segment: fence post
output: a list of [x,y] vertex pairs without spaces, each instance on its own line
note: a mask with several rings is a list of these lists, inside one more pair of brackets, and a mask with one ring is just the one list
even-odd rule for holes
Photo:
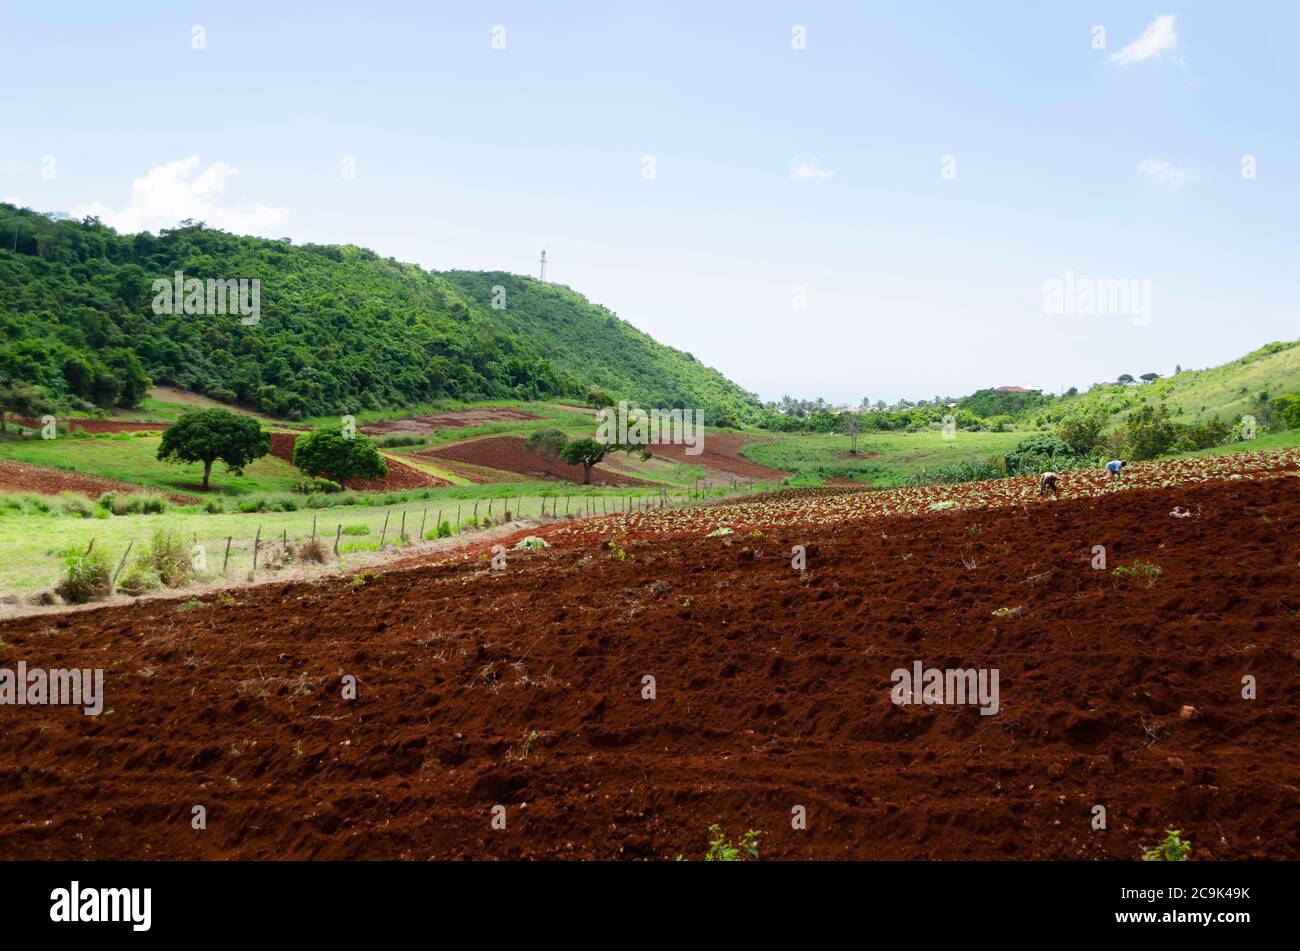
[[225,553],[223,559],[223,566],[222,571],[224,576],[227,567],[231,544],[234,536],[229,536],[225,548]]
[[400,534],[401,543],[405,543],[406,539],[405,525],[406,517],[406,512],[403,510],[401,519]]
[[317,519],[318,517],[315,513],[313,516],[313,523],[311,537],[313,542],[315,540],[317,533]]
[[386,537],[386,531],[391,513],[391,511],[386,511],[385,521],[381,533],[381,537],[380,548],[383,548]]
[[336,538],[333,550],[335,557],[339,557],[340,551],[341,527],[341,523],[339,523],[336,530]]
[[427,523],[427,507],[425,507],[423,511],[420,533],[420,541],[424,540],[426,523]]
[[255,573],[257,565],[258,548],[260,543],[260,533],[261,527],[259,524],[255,538],[253,552],[253,561],[252,572]]
[[127,547],[112,578],[110,588],[110,593],[115,591],[118,577],[126,561],[133,544],[133,539],[128,542]]

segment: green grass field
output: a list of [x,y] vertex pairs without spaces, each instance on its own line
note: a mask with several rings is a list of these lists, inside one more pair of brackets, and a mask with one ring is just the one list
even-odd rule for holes
[[794,485],[814,484],[833,477],[845,477],[876,487],[898,485],[915,473],[968,459],[1002,455],[1030,434],[1022,432],[958,432],[949,440],[939,430],[913,433],[885,432],[860,434],[858,438],[858,457],[849,457],[850,437],[843,435],[804,434],[777,434],[773,439],[753,444],[742,453],[755,462],[795,472]]
[[[161,435],[154,433],[147,436],[130,436],[126,438],[88,438],[60,437],[53,439],[0,439],[0,460],[9,460],[125,481],[169,492],[201,494],[202,468],[200,464],[178,465],[159,461],[156,456]],[[268,456],[256,461],[246,468],[242,477],[230,476],[220,462],[213,467],[210,493],[238,495],[260,492],[287,492],[304,477],[281,459]]]

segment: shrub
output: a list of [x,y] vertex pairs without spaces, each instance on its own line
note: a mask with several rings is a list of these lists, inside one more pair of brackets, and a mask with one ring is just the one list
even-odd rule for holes
[[209,514],[224,514],[224,505],[217,497],[210,497],[204,503],[202,507],[203,512]]
[[64,493],[61,497],[61,507],[64,514],[84,518],[94,517],[94,510],[91,501],[84,496],[68,493]]
[[527,551],[541,549],[549,547],[549,544],[542,538],[538,536],[527,536],[513,546],[515,550],[523,550]]
[[112,569],[106,551],[102,548],[95,548],[93,542],[87,551],[69,553],[65,559],[65,577],[57,586],[56,591],[66,602],[78,604],[107,597],[111,593]]
[[341,534],[350,536],[361,535],[366,535],[370,534],[370,530],[367,526],[358,524],[342,526]]
[[1177,428],[1170,418],[1167,410],[1163,405],[1144,404],[1131,412],[1122,428],[1124,452],[1128,459],[1149,460],[1166,453],[1172,448],[1177,436]]
[[449,521],[443,520],[439,525],[437,529],[437,537],[450,537],[452,534],[452,528]]
[[342,487],[338,482],[325,478],[315,478],[298,482],[293,485],[293,491],[300,494],[333,493],[342,491]]
[[1073,453],[1080,456],[1087,456],[1096,449],[1102,432],[1108,420],[1107,414],[1098,407],[1073,412],[1061,419],[1057,429],[1057,436],[1067,444]]
[[328,548],[319,537],[312,537],[298,545],[295,552],[295,559],[305,562],[322,563],[327,561],[329,552]]
[[383,448],[409,447],[426,445],[429,441],[427,436],[395,434],[381,437],[374,440],[376,445]]
[[1018,475],[1035,474],[1046,470],[1076,467],[1081,462],[1070,445],[1058,436],[1049,434],[1036,434],[1023,440],[1012,450],[1006,453],[1004,457],[1005,468],[1008,475]]
[[982,460],[974,459],[938,467],[933,470],[925,470],[911,475],[906,482],[912,485],[920,485],[934,483],[950,484],[1003,478],[1004,474],[998,460],[994,457]]
[[192,580],[196,574],[189,550],[178,533],[159,527],[148,541],[143,544],[132,561],[131,567],[121,581],[121,588],[128,593],[136,593],[158,587],[180,587]]

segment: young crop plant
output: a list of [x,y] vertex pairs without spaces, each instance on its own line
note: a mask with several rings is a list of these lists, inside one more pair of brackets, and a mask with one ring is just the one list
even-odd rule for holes
[[709,848],[705,856],[705,861],[735,861],[756,860],[760,858],[758,844],[763,833],[759,830],[747,830],[735,844],[724,832],[720,824],[714,823],[709,827]]
[[1161,842],[1144,852],[1142,856],[1142,861],[1186,861],[1192,848],[1190,841],[1184,841],[1181,830],[1173,829],[1166,829],[1164,837]]
[[1111,571],[1114,576],[1128,576],[1145,578],[1147,587],[1152,587],[1158,578],[1163,574],[1163,570],[1157,565],[1135,560],[1131,566],[1118,565]]

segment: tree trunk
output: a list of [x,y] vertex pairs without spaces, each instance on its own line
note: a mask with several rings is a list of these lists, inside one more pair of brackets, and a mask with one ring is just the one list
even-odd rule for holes
[[209,460],[204,462],[204,473],[202,487],[206,491],[209,487],[210,474],[215,460]]
[[588,462],[583,462],[584,472],[584,484],[590,485],[590,474],[593,464]]

